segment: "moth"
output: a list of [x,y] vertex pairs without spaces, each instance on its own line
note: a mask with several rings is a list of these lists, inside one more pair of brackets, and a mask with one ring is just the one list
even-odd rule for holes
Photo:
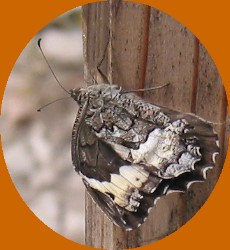
[[78,103],[79,107],[72,133],[71,151],[73,164],[76,171],[81,177],[90,195],[113,223],[125,230],[132,230],[140,226],[147,218],[150,210],[162,196],[175,192],[185,192],[193,182],[201,182],[205,180],[207,170],[215,167],[215,158],[219,151],[218,136],[209,122],[191,113],[182,113],[162,107],[148,103],[136,95],[127,91],[116,85],[106,83],[93,85],[84,88],[74,89],[67,91],[58,80],[40,47],[41,39],[38,39],[38,46],[53,75],[62,89],[66,92]]
[[76,171],[81,177],[90,195],[113,223],[125,230],[132,230],[140,226],[146,219],[151,209],[161,197],[173,192],[185,192],[193,182],[205,181],[207,170],[213,168],[215,164],[215,157],[219,151],[217,134],[208,122],[194,114],[182,113],[148,103],[139,97],[122,89],[118,85],[98,84],[86,88],[74,89],[69,92],[72,98],[78,103],[79,107],[72,133],[72,160]]

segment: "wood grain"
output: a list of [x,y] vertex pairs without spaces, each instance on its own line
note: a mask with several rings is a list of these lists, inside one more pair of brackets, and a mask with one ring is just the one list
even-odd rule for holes
[[153,86],[158,86],[169,82],[170,85],[162,89],[145,93],[143,97],[150,102],[183,112],[193,112],[214,123],[220,139],[221,151],[217,167],[208,173],[208,181],[201,184],[194,184],[186,194],[172,194],[161,199],[152,210],[147,220],[139,229],[129,232],[125,232],[112,224],[87,194],[86,197],[86,244],[95,248],[114,249],[134,248],[155,241],[168,235],[179,228],[198,211],[209,195],[218,178],[222,168],[227,143],[226,128],[227,103],[224,89],[217,69],[211,57],[195,36],[186,28],[174,19],[163,13],[147,6],[128,2],[110,0],[106,2],[85,5],[82,12],[85,67],[85,80],[90,85],[93,78],[98,79],[98,75],[96,69],[101,58],[106,55],[100,68],[107,77],[111,83],[120,85],[126,89],[134,89]]
[[213,123],[213,126],[218,134],[220,143],[220,154],[218,158],[217,164],[215,168],[207,173],[207,180],[203,183],[198,183],[194,185],[188,190],[186,199],[187,203],[187,220],[189,219],[200,209],[207,199],[212,191],[216,183],[221,172],[226,154],[225,144],[227,139],[225,136],[226,131],[227,101],[226,94],[222,82],[222,80],[216,67],[214,62],[208,52],[203,45],[199,42],[199,58],[197,68],[197,90],[195,94],[194,98],[196,102],[195,109],[196,114]]
[[[190,112],[192,104],[192,97],[194,78],[194,62],[196,61],[194,57],[195,47],[195,38],[192,33],[174,19],[157,10],[152,9],[150,18],[149,39],[145,85],[145,87],[162,85],[169,82],[171,84],[165,88],[150,92],[145,93],[145,99],[152,103],[177,110],[183,112]],[[157,205],[151,212],[147,221],[142,227],[141,236],[141,242],[146,242],[146,237],[149,242],[159,239],[175,231],[186,222],[186,208],[185,195],[179,193],[163,197]]]

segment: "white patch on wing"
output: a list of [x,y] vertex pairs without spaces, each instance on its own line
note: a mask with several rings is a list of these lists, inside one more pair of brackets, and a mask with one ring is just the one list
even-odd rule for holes
[[201,159],[194,158],[190,153],[186,152],[182,154],[178,161],[178,163],[174,163],[169,165],[166,170],[164,174],[163,175],[164,178],[169,178],[176,177],[186,172],[192,172],[190,171],[194,170],[194,164]]
[[173,193],[185,193],[185,191],[183,190],[168,190],[166,194],[166,196]]
[[124,146],[119,144],[113,143],[108,142],[119,155],[122,159],[127,160],[129,156],[130,150],[130,149]]
[[218,152],[214,152],[212,156],[212,159],[215,164],[216,162],[216,156],[220,153]]
[[206,167],[203,171],[203,177],[206,181],[207,177],[207,172],[209,169],[213,169],[213,166],[210,166]]
[[117,126],[113,126],[113,136],[115,137],[119,137],[117,138],[121,137],[122,133],[121,135],[121,131],[120,128],[119,130]]
[[149,135],[148,138],[145,143],[140,144],[140,145],[139,149],[131,149],[131,153],[135,163],[145,162],[159,169],[161,169],[168,162],[175,162],[177,158],[179,153],[185,149],[184,146],[180,145],[180,140],[179,135],[178,135],[171,131],[165,131],[159,128],[155,128]]
[[108,182],[104,181],[110,185],[114,185],[123,191],[128,192],[130,195],[130,191],[129,190],[133,187],[131,183],[130,183],[122,176],[118,174],[111,174],[111,182]]
[[[131,153],[134,161],[134,163],[142,163],[154,166],[160,170],[157,176],[164,178],[171,178],[176,177],[186,172],[194,171],[194,164],[199,161],[201,156],[199,147],[190,146],[186,149],[191,152],[187,152],[181,153],[186,150],[185,146],[181,145],[179,135],[170,130],[165,131],[159,128],[157,128],[149,134],[148,138],[145,143],[140,144],[139,149],[131,149]],[[182,155],[179,157],[180,153]]]
[[196,181],[191,181],[187,183],[186,187],[187,187],[188,190],[192,184],[195,183],[204,182],[201,180],[194,180]]
[[200,147],[192,145],[188,145],[187,148],[188,151],[194,155],[198,156],[202,156],[202,154],[200,152]]
[[99,181],[93,178],[89,178],[81,174],[82,178],[93,188],[103,193],[111,193],[114,197],[114,202],[118,205],[125,208],[130,211],[135,211],[140,204],[139,200],[144,197],[140,194],[138,189],[148,180],[149,174],[148,172],[144,170],[141,166],[135,165],[134,166],[130,165],[126,165],[119,168],[119,174],[111,174],[111,182],[105,181]]
[[[162,198],[158,197],[156,199],[155,197],[154,204],[154,205],[158,204],[156,203]],[[152,208],[149,208],[148,211],[149,213]]]
[[167,191],[169,187],[169,185],[166,185],[163,190],[163,194],[165,194]]
[[127,191],[120,188],[116,185],[114,183],[105,181],[101,182],[95,179],[86,177],[87,176],[82,176],[83,178],[90,186],[91,187],[103,193],[109,193],[114,195],[114,202],[119,205],[119,206],[124,207],[128,205],[128,201],[126,192]]
[[126,165],[128,166],[124,166],[120,167],[119,171],[121,175],[122,176],[134,185],[135,187],[140,188],[143,184],[144,183],[148,180],[149,174],[149,173],[142,168],[134,165],[135,166],[131,165],[132,166]]

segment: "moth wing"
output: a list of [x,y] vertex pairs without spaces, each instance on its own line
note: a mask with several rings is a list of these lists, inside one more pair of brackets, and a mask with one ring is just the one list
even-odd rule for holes
[[[135,132],[139,127],[139,122],[142,124],[147,124],[146,131],[142,128],[138,132],[144,138],[149,136],[144,136],[153,130],[161,127],[157,124],[143,119],[139,120],[131,115],[126,110],[122,109],[122,115],[123,121],[119,120],[117,127],[124,128],[110,133],[109,139],[103,138],[103,135],[98,136],[94,128],[86,124],[84,120],[77,117],[73,130],[72,141],[72,155],[73,163],[77,172],[81,175],[88,191],[94,200],[111,220],[117,225],[126,230],[134,229],[142,224],[145,220],[151,208],[155,205],[158,198],[171,192],[183,192],[187,190],[191,183],[205,180],[206,176],[206,170],[214,166],[213,157],[218,151],[217,136],[210,124],[198,117],[192,114],[184,114],[164,108],[160,109],[170,118],[171,123],[175,121],[185,119],[192,128],[189,132],[180,134],[181,141],[187,141],[187,144],[193,147],[197,142],[188,142],[192,138],[197,138],[199,143],[199,153],[189,152],[199,157],[199,161],[195,161],[194,168],[173,178],[161,178],[150,171],[148,166],[140,163],[137,171],[137,166],[133,162],[122,157],[121,153],[118,149],[121,145],[129,149],[135,146],[140,147],[140,143],[145,143],[145,139],[138,142],[132,140],[132,127],[125,130],[126,126],[126,122],[132,119],[136,121],[128,126],[135,126]],[[139,176],[143,177],[147,173],[148,176],[140,183],[143,185],[135,186],[133,178]],[[121,175],[121,170],[128,170],[122,176]],[[116,135],[123,133],[124,137]],[[129,131],[131,136],[126,137]],[[135,189],[139,193],[134,193]]]
[[[220,153],[218,136],[211,124],[195,114],[189,113],[181,113],[164,107],[156,106],[143,102],[143,105],[146,105],[146,110],[154,110],[154,107],[158,107],[160,113],[166,116],[169,120],[167,128],[156,122],[153,115],[147,115],[143,112],[140,116],[131,115],[128,110],[117,107],[116,113],[120,115],[118,121],[111,126],[119,127],[112,132],[108,131],[110,137],[105,139],[112,145],[115,150],[120,150],[119,154],[125,157],[132,152],[136,153],[133,158],[141,155],[148,146],[151,150],[158,150],[159,146],[150,147],[155,144],[163,146],[168,146],[167,140],[170,140],[166,131],[173,130],[180,138],[173,138],[177,140],[179,146],[172,146],[168,148],[175,151],[179,149],[172,161],[165,164],[164,168],[167,169],[169,165],[175,162],[184,162],[180,155],[185,156],[187,154],[191,159],[187,159],[193,166],[188,169],[191,174],[191,182],[195,182],[196,177],[198,181],[205,180],[207,170],[213,168],[216,163],[216,156]],[[184,185],[188,186],[190,175],[182,172],[176,176],[183,175],[179,178],[185,180]],[[154,135],[151,137],[152,143],[146,143],[150,134],[150,132],[159,130],[162,134],[159,136]],[[147,158],[142,158],[142,163],[147,166],[149,163]],[[176,181],[173,180],[174,185],[169,186],[173,188],[177,186],[179,191],[179,185],[176,185]],[[163,136],[167,139],[162,142],[159,138]],[[146,144],[142,151],[134,149],[137,149]],[[163,150],[159,150],[158,153],[163,154],[164,154]],[[126,153],[123,153],[123,148],[127,148]],[[132,119],[132,123],[128,121]],[[120,137],[116,137],[118,133]],[[149,150],[149,158],[151,158]],[[104,136],[102,132],[102,138]]]
[[216,157],[220,152],[218,136],[216,132],[213,128],[209,122],[196,115],[192,113],[181,113],[171,110],[165,109],[167,108],[162,108],[163,110],[170,118],[173,121],[180,119],[181,120],[183,119],[187,121],[189,125],[192,129],[186,133],[181,134],[181,140],[187,141],[191,138],[197,138],[197,142],[200,148],[201,159],[195,164],[195,173],[198,175],[202,175],[203,179],[206,179],[206,171],[214,167],[216,163]]
[[[120,198],[126,199],[129,197],[124,195],[126,191],[119,188],[116,185],[112,187],[115,189],[116,193],[112,194],[110,190],[100,184],[104,182],[111,183],[111,174],[119,176],[119,168],[129,163],[120,158],[118,154],[105,142],[97,137],[91,130],[91,128],[82,120],[79,125],[79,119],[76,119],[73,130],[72,141],[72,158],[76,171],[80,174],[87,189],[93,199],[105,213],[111,221],[125,230],[129,230],[135,228],[142,223],[147,216],[147,211],[150,206],[152,206],[152,200],[150,198],[151,204],[148,204],[144,211],[136,213],[128,211],[115,203],[114,198]],[[101,189],[100,191],[92,184],[96,182],[99,183]]]
[[[150,193],[147,189],[148,185],[152,185],[151,188],[158,185],[161,180],[159,178],[152,176],[145,176],[142,187],[139,187],[140,191],[136,197],[135,196],[131,197],[139,189],[131,182],[134,177],[143,178],[143,169],[140,165],[140,170],[137,170],[130,162],[123,160],[113,148],[103,140],[97,137],[90,127],[82,120],[79,128],[79,123],[77,118],[73,130],[72,141],[72,158],[76,171],[80,174],[87,189],[92,198],[99,206],[113,223],[126,230],[130,230],[136,228],[142,224],[148,215],[150,209],[154,204],[154,199],[159,196]],[[123,172],[123,176],[121,176],[120,171],[121,167],[129,171]],[[131,206],[132,202],[135,209],[132,210]]]
[[[124,215],[126,214],[124,213],[130,214],[126,212],[125,211],[125,210],[116,205],[111,198],[107,195],[95,189],[91,188],[87,182],[84,182],[88,192],[94,201],[98,204],[101,209],[105,214],[113,223],[122,228],[126,230],[131,230],[137,227],[138,224],[136,224],[136,219],[132,218],[132,220],[128,222]],[[134,215],[130,217],[135,217],[135,215]]]
[[[219,153],[219,143],[217,134],[209,122],[194,114],[188,113],[181,113],[164,107],[156,106],[147,103],[143,103],[150,111],[154,109],[153,106],[159,108],[159,112],[167,116],[169,120],[169,124],[173,125],[175,130],[180,130],[184,121],[186,122],[185,128],[178,132],[179,136],[178,142],[180,146],[184,147],[184,150],[178,153],[177,158],[175,158],[165,166],[165,170],[169,167],[182,169],[182,171],[175,171],[175,176],[172,175],[168,181],[168,176],[162,176],[163,180],[156,188],[156,189],[152,195],[152,197],[156,198],[172,192],[184,192],[189,188],[192,183],[204,181],[206,178],[207,170],[212,169],[216,163],[216,157]],[[108,142],[110,142],[114,149],[118,151],[121,156],[125,157],[133,152],[139,152],[132,149],[135,147],[138,148],[148,140],[148,135],[146,138],[142,135],[149,134],[155,130],[160,129],[163,135],[166,135],[166,129],[154,120],[153,116],[143,113],[143,115],[147,117],[145,119],[140,112],[140,118],[131,114],[128,109],[121,108],[117,108],[116,112],[119,116],[120,119],[116,119],[119,123],[112,124],[119,128],[114,132],[110,132]],[[151,173],[151,168],[147,159],[142,159],[143,166],[144,164]],[[153,141],[155,140],[161,141],[155,136],[153,136]],[[130,150],[126,150],[127,152],[123,153],[123,147]],[[137,131],[137,132],[133,137],[133,131]],[[170,150],[176,150],[172,146]],[[176,162],[182,163],[180,164],[172,164]],[[119,138],[116,138],[117,134],[119,134]],[[129,122],[129,119],[134,122]],[[158,146],[154,148],[157,149]],[[186,157],[181,157],[181,155]]]

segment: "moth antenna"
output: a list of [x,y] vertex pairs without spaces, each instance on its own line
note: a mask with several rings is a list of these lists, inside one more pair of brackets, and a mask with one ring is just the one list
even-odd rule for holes
[[204,119],[200,117],[196,114],[192,113],[187,113],[190,114],[192,116],[196,117],[203,121],[203,122],[207,123],[212,126],[214,125],[216,126],[220,126],[228,124],[229,121],[228,120],[230,117],[228,116],[227,115],[226,120],[218,122],[214,122],[206,119]]
[[47,64],[51,72],[58,84],[66,93],[70,94],[69,91],[66,90],[62,85],[60,81],[59,81],[52,68],[45,55],[41,46],[41,42],[42,40],[43,39],[39,38],[37,44],[43,57]]
[[37,112],[41,112],[41,110],[42,110],[48,106],[52,104],[57,102],[58,101],[65,99],[71,98],[71,96],[67,97],[59,98],[46,104],[38,109],[37,108]]
[[228,122],[225,121],[221,122],[217,122],[207,121],[210,125],[213,125],[220,126],[224,125]]
[[150,91],[162,88],[167,86],[171,83],[166,83],[166,84],[154,87],[141,89],[132,90],[128,90],[127,91],[125,90],[121,92],[123,93],[128,93],[139,92]]
[[[105,83],[109,83],[110,85],[110,83],[107,77],[102,71],[100,68],[102,64],[105,59],[107,50],[108,50],[109,45],[110,41],[110,39],[108,39],[108,40],[105,47],[103,54],[103,56],[99,62],[97,66],[97,70],[100,75],[102,79]],[[110,29],[109,31],[109,37],[110,35]]]

